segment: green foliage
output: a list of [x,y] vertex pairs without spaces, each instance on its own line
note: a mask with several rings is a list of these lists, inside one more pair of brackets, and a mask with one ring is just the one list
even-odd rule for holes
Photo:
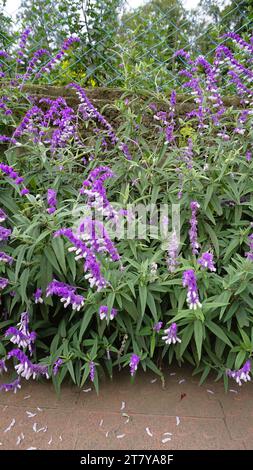
[[[245,161],[245,152],[253,137],[251,115],[244,136],[231,134],[230,141],[221,141],[211,124],[205,132],[196,132],[194,123],[180,119],[176,132],[177,145],[165,146],[163,132],[158,133],[156,121],[148,127],[145,117],[150,112],[148,100],[137,111],[124,103],[124,97],[114,105],[122,112],[122,123],[116,131],[120,141],[138,141],[131,146],[132,160],[125,159],[119,145],[108,147],[105,155],[97,135],[83,135],[85,146],[81,152],[71,143],[54,157],[46,144],[35,145],[29,136],[22,143],[21,147],[11,146],[2,151],[1,159],[11,165],[25,177],[25,183],[31,193],[24,198],[8,179],[1,178],[0,204],[8,214],[8,226],[13,229],[11,241],[6,250],[16,260],[12,267],[1,266],[2,275],[11,281],[2,298],[5,318],[0,325],[2,334],[10,323],[14,325],[22,311],[29,311],[33,327],[38,333],[37,356],[52,365],[59,355],[65,361],[59,373],[53,380],[57,390],[66,375],[80,387],[88,380],[90,360],[96,363],[95,387],[98,387],[98,377],[105,372],[112,376],[114,368],[120,365],[128,367],[130,356],[133,352],[141,357],[141,366],[161,375],[173,360],[191,363],[204,381],[211,371],[216,371],[218,377],[224,376],[227,368],[239,368],[253,350],[253,298],[252,294],[253,264],[245,256],[252,217],[253,202],[252,191],[253,163]],[[61,227],[72,227],[75,223],[79,205],[85,203],[78,191],[90,170],[101,164],[109,164],[117,176],[106,185],[108,200],[121,205],[144,203],[167,204],[178,203],[178,166],[183,176],[183,196],[180,202],[181,230],[181,247],[176,270],[169,273],[166,263],[168,245],[163,243],[160,235],[130,240],[126,238],[115,242],[121,255],[124,269],[120,270],[118,265],[101,259],[104,275],[110,283],[101,293],[90,289],[83,273],[82,263],[75,261],[66,241],[53,238],[53,233]],[[81,294],[85,296],[85,305],[80,312],[73,312],[68,307],[65,311],[57,298],[44,297],[44,304],[34,304],[33,293],[37,287],[44,289],[53,278],[77,286]],[[198,239],[202,252],[209,250],[214,253],[216,272],[203,271],[190,250],[188,236],[191,200],[197,200],[201,207],[198,214]],[[195,269],[202,309],[189,310],[186,303],[186,290],[182,285],[182,272],[187,269]],[[165,326],[177,321],[180,344],[167,346],[162,339],[163,332],[155,333],[152,326],[162,320]],[[193,167],[189,169],[184,161],[179,159],[185,144],[182,140],[187,128],[194,137]],[[46,190],[49,186],[57,189],[58,207],[54,215],[47,214]],[[98,310],[100,305],[117,308],[119,312],[114,321],[99,320]],[[8,345],[7,340],[2,337],[1,346],[2,356]],[[151,265],[155,262],[158,266],[155,276],[151,275]],[[237,120],[237,112],[230,110],[227,117]],[[81,158],[85,156],[89,163],[84,164]],[[15,297],[9,294],[15,290]]]

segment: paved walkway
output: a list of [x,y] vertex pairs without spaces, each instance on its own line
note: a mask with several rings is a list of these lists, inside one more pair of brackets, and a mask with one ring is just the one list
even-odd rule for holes
[[132,450],[145,449],[253,449],[253,401],[252,396],[253,384],[246,384],[239,388],[234,382],[230,382],[229,392],[225,394],[222,383],[215,383],[211,380],[199,387],[197,377],[192,377],[189,368],[174,368],[166,375],[166,388],[162,388],[160,380],[150,373],[139,372],[133,384],[129,381],[129,373],[125,370],[115,377],[113,382],[108,381],[102,382],[99,397],[88,385],[81,390],[67,385],[63,387],[60,399],[57,399],[51,383],[23,382],[22,388],[16,395],[8,393],[0,393],[0,449],[85,449],[89,450],[120,449]]

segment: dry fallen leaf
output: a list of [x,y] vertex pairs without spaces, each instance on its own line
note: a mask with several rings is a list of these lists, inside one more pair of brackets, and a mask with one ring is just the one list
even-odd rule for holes
[[146,428],[146,433],[151,437],[153,437],[153,434],[147,426]]
[[10,424],[4,431],[4,433],[9,432],[15,424],[16,420],[14,419],[13,419]]

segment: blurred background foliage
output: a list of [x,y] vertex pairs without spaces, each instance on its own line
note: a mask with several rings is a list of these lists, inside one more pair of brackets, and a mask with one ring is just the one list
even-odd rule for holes
[[[80,45],[72,50],[54,73],[44,79],[46,83],[65,84],[72,80],[78,81],[85,86],[110,86],[134,89],[142,88],[160,90],[170,86],[175,80],[175,73],[177,66],[173,58],[174,51],[180,48],[185,48],[191,52],[208,56],[222,40],[221,36],[224,32],[233,31],[248,39],[252,33],[253,17],[253,0],[200,0],[195,9],[186,8],[187,3],[182,0],[150,0],[135,8],[131,8],[127,0],[42,0],[21,0],[15,15],[10,16],[6,11],[6,0],[0,0],[0,48],[6,50],[14,50],[17,45],[18,37],[23,30],[28,27],[32,28],[33,34],[29,40],[30,53],[40,48],[45,48],[54,53],[59,49],[64,39],[74,33],[81,38]],[[12,69],[10,64],[10,74]]]

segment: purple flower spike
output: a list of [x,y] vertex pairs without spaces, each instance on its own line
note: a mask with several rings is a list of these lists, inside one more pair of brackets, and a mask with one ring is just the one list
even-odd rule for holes
[[5,278],[0,278],[0,290],[2,290],[7,287],[8,283],[9,285],[9,280]]
[[69,305],[71,305],[73,310],[77,310],[78,311],[82,308],[84,304],[84,300],[85,300],[83,296],[76,294],[76,287],[60,282],[56,280],[53,280],[48,286],[46,292],[46,296],[56,295],[61,298],[60,299],[61,302],[64,302],[64,308],[65,308]]
[[11,236],[12,231],[9,229],[3,228],[5,227],[0,226],[0,242],[5,241]]
[[17,344],[18,347],[24,348],[24,350],[27,346],[31,352],[32,348],[32,344],[35,342],[36,338],[36,333],[32,332],[27,335],[22,332],[15,327],[10,327],[5,333],[5,337],[6,337],[10,336],[10,340],[13,344]]
[[55,362],[53,366],[53,375],[56,376],[58,374],[59,370],[63,363],[63,360],[60,358],[58,358]]
[[35,342],[36,338],[36,334],[34,331],[30,332],[29,329],[29,316],[27,312],[22,312],[20,321],[17,325],[17,327],[9,327],[5,333],[5,337],[10,336],[10,340],[13,344],[17,344],[18,347],[24,349],[28,347],[30,354],[32,354],[33,346]]
[[3,210],[1,208],[0,211],[0,223],[4,222],[6,220],[7,216]]
[[31,376],[34,379],[40,376],[40,375],[45,376],[48,380],[49,376],[48,371],[48,367],[42,364],[35,364],[31,363],[31,362],[24,352],[18,349],[12,349],[8,354],[7,358],[9,359],[12,357],[16,358],[19,362],[15,367],[17,374],[23,377],[27,380],[29,380]]
[[19,377],[12,382],[7,384],[4,384],[0,385],[0,391],[4,391],[8,392],[9,391],[13,391],[14,393],[18,392],[16,391],[21,388],[20,381],[20,377]]
[[200,264],[202,268],[206,268],[210,270],[211,271],[215,272],[216,270],[216,269],[213,262],[213,254],[209,252],[204,252],[198,260],[198,264]]
[[[99,308],[99,315],[101,320],[106,319],[108,319],[108,307],[103,305]],[[112,307],[111,312],[109,318],[111,320],[113,320],[116,316],[118,312],[117,309],[113,308]]]
[[56,191],[52,189],[48,189],[47,194],[47,201],[49,208],[48,206],[47,212],[50,214],[54,213],[56,210],[57,202],[56,195],[57,195]]
[[0,252],[0,262],[1,262],[11,265],[13,262],[13,258],[7,254],[3,252]]
[[134,376],[135,372],[137,371],[138,365],[140,361],[140,357],[138,355],[134,354],[132,354],[130,360],[129,367],[130,365],[130,372],[131,376]]
[[38,289],[40,288],[36,289],[36,290],[33,295],[34,297],[35,304],[41,303],[42,305],[43,301],[43,298],[41,297],[42,293],[42,289]]
[[95,376],[95,371],[96,369],[95,364],[92,360],[89,364],[89,369],[90,379],[93,383],[94,382]]
[[155,323],[153,327],[153,330],[158,333],[161,329],[163,325],[163,322],[160,321],[160,322]]
[[240,386],[242,385],[242,381],[247,382],[247,381],[251,381],[250,373],[251,371],[251,361],[249,360],[247,360],[243,367],[241,369],[232,371],[230,369],[226,372],[229,377],[235,379],[235,380],[239,385]]
[[190,309],[196,310],[197,308],[201,308],[202,305],[199,301],[196,276],[194,270],[191,269],[183,272],[183,287],[187,287],[188,288],[187,297],[187,302],[189,306]]
[[170,345],[171,343],[174,344],[177,342],[181,343],[181,338],[180,340],[177,336],[177,325],[176,323],[172,323],[170,327],[168,329],[164,330],[165,335],[161,338],[165,341],[165,343]]
[[191,211],[190,227],[189,234],[192,251],[193,254],[198,254],[199,245],[197,241],[197,227],[198,223],[197,218],[197,213],[200,206],[197,201],[192,201],[190,205]]

